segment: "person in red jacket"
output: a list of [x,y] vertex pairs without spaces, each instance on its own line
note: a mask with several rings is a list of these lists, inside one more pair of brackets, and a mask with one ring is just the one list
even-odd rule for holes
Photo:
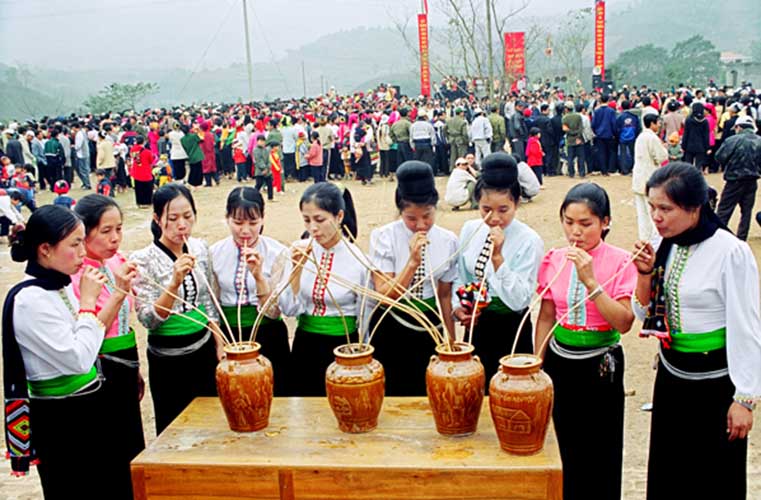
[[529,132],[529,137],[526,149],[527,163],[536,176],[541,186],[543,183],[543,171],[544,153],[540,142],[541,134],[540,128],[532,127]]
[[131,167],[129,172],[134,182],[135,197],[138,208],[149,208],[152,203],[152,198],[154,181],[152,173],[152,168],[155,158],[151,150],[145,146],[145,138],[139,134],[136,139],[135,144],[130,150]]
[[210,129],[211,122],[205,121],[200,124],[201,134],[198,136],[201,137],[200,148],[204,154],[204,158],[202,162],[202,170],[205,181],[205,187],[212,187],[212,178],[217,186],[220,184],[216,163],[215,148],[215,142],[214,135]]

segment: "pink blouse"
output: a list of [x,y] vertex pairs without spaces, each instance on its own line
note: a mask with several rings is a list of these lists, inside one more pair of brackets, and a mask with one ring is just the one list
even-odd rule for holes
[[[112,324],[107,329],[105,338],[109,338],[116,337],[129,331],[129,316],[134,307],[133,298],[128,295],[124,302],[128,304],[128,309],[123,305]],[[80,281],[86,265],[100,269],[101,265],[98,261],[85,257],[84,264],[76,274],[72,275],[72,283],[74,292],[77,298],[80,299]],[[114,273],[127,261],[119,252],[105,262],[107,268],[109,280],[113,281]],[[104,307],[111,295],[112,284],[109,282],[103,288],[96,302],[96,308],[99,310]],[[121,320],[126,324],[120,326]]]
[[[597,281],[602,285],[624,267],[625,270],[604,287],[605,292],[615,300],[631,297],[636,286],[637,274],[636,268],[632,262],[630,252],[608,244],[603,241],[594,249],[589,252],[593,259],[593,269]],[[544,296],[543,300],[553,300],[555,307],[556,321],[565,315],[567,311],[581,300],[585,300],[588,294],[586,288],[577,276],[576,267],[572,262],[567,262],[561,274]],[[584,307],[580,307],[563,320],[563,325],[571,329],[583,329],[593,331],[604,331],[612,329],[611,325],[604,319],[592,301],[587,301]],[[538,272],[538,294],[544,290],[566,261],[568,247],[549,250],[543,259]]]

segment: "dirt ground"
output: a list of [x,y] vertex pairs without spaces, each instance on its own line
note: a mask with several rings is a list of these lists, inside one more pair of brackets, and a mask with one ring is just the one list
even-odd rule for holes
[[[639,339],[636,334],[638,323],[631,334],[625,336],[623,342],[626,352],[626,424],[624,456],[624,499],[644,499],[650,414],[639,408],[650,400],[655,371],[651,368],[656,348],[655,342]],[[578,180],[554,177],[546,180],[547,188],[533,201],[520,207],[518,217],[537,231],[544,240],[546,250],[565,244],[557,213],[562,197]],[[373,186],[362,186],[356,182],[346,182],[353,194],[359,218],[360,244],[366,250],[371,230],[393,220],[396,215],[393,200],[395,186],[393,182],[378,180]],[[613,223],[608,242],[630,250],[637,233],[630,177],[590,178],[607,188],[613,207]],[[297,238],[303,229],[297,206],[299,197],[306,184],[289,184],[285,193],[266,207],[265,234],[288,243]],[[233,185],[232,181],[223,182],[221,187],[200,190],[195,194],[200,217],[193,234],[212,243],[228,235],[224,220],[224,199]],[[119,195],[118,200],[124,209],[125,221],[125,237],[122,249],[127,254],[146,245],[150,240],[150,211],[137,209],[131,192]],[[0,460],[0,499],[42,499],[36,472],[25,478],[10,477],[8,462]],[[749,498],[761,498],[761,430],[751,433],[748,463]],[[23,267],[11,261],[7,246],[0,246],[0,298],[23,275]],[[454,212],[440,207],[436,223],[457,233],[464,221],[477,217],[474,211]],[[150,390],[142,402],[145,432],[149,444],[155,437]],[[761,229],[753,222],[749,242],[758,262],[761,255]],[[142,358],[145,354],[145,331],[134,318],[133,324],[138,332]],[[719,175],[711,175],[708,182],[719,190],[723,184]],[[97,460],[97,450],[90,450],[87,457],[80,458]],[[437,183],[443,195],[446,179],[439,177]],[[39,196],[39,202],[50,202],[50,195],[46,193]],[[74,188],[71,194],[76,198],[86,193]],[[735,227],[740,213],[736,213],[731,224]],[[141,366],[147,378],[147,367],[145,361]]]

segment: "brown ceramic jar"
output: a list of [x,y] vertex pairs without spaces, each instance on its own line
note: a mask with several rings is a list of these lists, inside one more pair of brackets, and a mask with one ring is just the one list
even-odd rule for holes
[[490,385],[489,399],[491,414],[501,447],[507,452],[518,455],[528,455],[538,453],[543,448],[553,403],[553,385],[549,376],[541,369],[542,359],[536,356],[527,354],[517,354],[500,358],[500,369],[491,380]]
[[443,435],[463,436],[473,434],[476,430],[482,406],[485,389],[485,375],[484,368],[477,356],[473,356],[474,346],[464,343],[455,343],[453,351],[448,351],[448,346],[442,344],[436,348],[436,355],[432,356],[426,371],[427,394],[438,432]]
[[326,393],[331,408],[336,418],[341,431],[349,433],[361,433],[370,431],[376,428],[385,393],[385,375],[383,367],[379,361],[373,358],[374,348],[368,344],[347,344],[334,349],[335,360],[326,370]]
[[228,420],[231,430],[238,432],[251,432],[263,429],[268,425],[271,405],[273,396],[273,370],[270,361],[259,353],[260,347],[259,343],[244,342],[236,344],[225,346],[226,358],[220,361],[216,370],[216,382],[219,397]]

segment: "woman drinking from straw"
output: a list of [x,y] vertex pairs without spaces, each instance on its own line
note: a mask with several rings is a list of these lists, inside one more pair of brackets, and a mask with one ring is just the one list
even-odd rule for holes
[[[407,161],[397,169],[397,185],[395,200],[401,219],[373,231],[371,235],[370,253],[375,270],[373,277],[375,289],[390,299],[396,299],[405,294],[405,303],[423,312],[440,331],[443,338],[454,339],[454,324],[451,313],[452,283],[457,275],[456,262],[452,257],[457,252],[457,238],[454,233],[435,225],[436,207],[438,196],[431,166],[421,161]],[[370,322],[370,332],[380,323],[372,338],[376,358],[385,366],[387,396],[426,396],[425,372],[431,356],[435,351],[436,343],[416,320],[393,307],[388,312],[386,308],[376,310]],[[439,307],[445,324],[440,324]]]
[[[31,464],[37,462],[44,496],[49,499],[81,498],[92,499],[110,495],[112,488],[118,488],[129,473],[129,462],[121,455],[109,452],[108,441],[113,430],[109,428],[114,411],[107,405],[96,363],[106,329],[104,324],[112,325],[124,297],[112,296],[103,308],[96,312],[96,303],[107,278],[94,267],[86,266],[79,281],[80,298],[74,294],[70,278],[84,266],[86,232],[80,219],[72,210],[48,204],[32,213],[25,230],[16,233],[11,249],[11,258],[17,262],[27,262],[24,279],[10,290],[5,299],[2,318],[3,350],[3,374],[6,427],[5,437],[13,475],[25,475]],[[120,286],[129,288],[134,273],[125,273],[116,278]],[[125,491],[116,491],[116,499],[125,497]],[[76,481],[84,472],[88,475],[86,481]]]
[[86,255],[83,266],[72,278],[73,290],[78,299],[81,295],[80,285],[87,266],[97,269],[108,278],[96,301],[96,310],[115,308],[119,310],[111,324],[107,325],[105,337],[99,351],[100,364],[104,380],[102,389],[105,408],[110,412],[104,423],[112,430],[102,453],[109,453],[121,462],[119,481],[111,485],[110,497],[119,498],[132,498],[132,487],[129,464],[145,446],[140,407],[144,389],[144,382],[140,374],[135,332],[129,323],[134,304],[132,297],[125,294],[132,287],[123,285],[130,282],[137,272],[135,264],[127,261],[119,252],[122,239],[122,211],[113,198],[92,193],[80,199],[74,209],[84,222]]
[[[563,486],[565,499],[604,499],[621,498],[624,409],[624,355],[620,342],[620,332],[627,333],[634,319],[630,302],[636,280],[636,271],[629,253],[604,242],[611,220],[610,200],[604,189],[592,182],[575,185],[567,194],[560,208],[561,225],[570,247],[550,250],[540,265],[538,289],[542,300],[537,325],[536,343],[538,351],[548,335],[554,335],[544,356],[544,370],[553,379],[554,395],[553,417],[563,464]],[[594,432],[580,432],[589,422],[590,415],[594,415]]]
[[196,396],[216,396],[215,370],[217,363],[217,347],[210,329],[217,330],[218,314],[208,284],[213,280],[206,243],[190,236],[196,220],[196,209],[192,195],[184,185],[171,183],[158,189],[153,196],[153,218],[151,229],[155,239],[149,246],[134,253],[131,258],[138,266],[139,274],[133,285],[138,299],[137,311],[138,319],[148,330],[148,359],[150,371],[150,385],[155,413],[157,434],[162,432]]
[[312,185],[304,191],[299,205],[309,239],[295,242],[291,249],[291,262],[286,277],[288,281],[277,301],[284,314],[298,317],[298,325],[293,342],[289,378],[289,390],[296,396],[325,396],[325,371],[334,359],[333,349],[348,342],[347,337],[357,332],[357,318],[361,308],[362,296],[346,285],[335,282],[334,274],[358,286],[367,287],[369,277],[368,268],[354,256],[359,254],[359,249],[345,239],[342,231],[355,238],[357,230],[353,201],[348,190],[343,190],[331,183],[322,182]]
[[[227,336],[238,342],[248,341],[257,316],[262,313],[259,308],[266,302],[273,290],[272,273],[277,257],[285,251],[286,247],[275,240],[263,235],[265,202],[260,193],[252,187],[235,187],[228,196],[226,206],[226,219],[231,235],[211,246],[212,269],[219,288],[219,303],[231,329]],[[287,327],[280,317],[275,303],[264,315],[255,340],[261,345],[260,353],[266,356],[272,363],[274,374],[274,395],[285,396],[285,385],[290,351]]]
[[[517,332],[522,317],[531,300],[536,284],[537,271],[543,255],[543,242],[535,231],[515,218],[520,199],[520,190],[516,160],[510,155],[499,152],[487,156],[482,163],[482,174],[475,187],[475,198],[479,205],[481,219],[468,221],[464,224],[459,237],[459,245],[464,248],[458,259],[458,277],[455,283],[455,291],[467,286],[475,290],[475,297],[467,303],[453,298],[454,317],[466,327],[466,340],[472,343],[484,366],[488,377],[498,369],[500,358],[509,352],[516,335],[520,335],[518,342],[518,352],[533,353],[531,325],[528,321],[521,332]],[[488,303],[482,311],[481,303]]]
[[759,313],[759,278],[755,259],[748,245],[731,234],[708,206],[708,186],[700,170],[682,162],[673,162],[653,173],[646,186],[652,219],[663,240],[655,248],[647,242],[637,242],[634,247],[641,253],[635,261],[638,272],[635,295],[632,299],[636,316],[643,320],[642,335],[654,336],[661,340],[653,400],[647,491],[649,499],[676,498],[703,498],[746,499],[748,434],[753,424],[753,411],[761,392],[761,319]]

